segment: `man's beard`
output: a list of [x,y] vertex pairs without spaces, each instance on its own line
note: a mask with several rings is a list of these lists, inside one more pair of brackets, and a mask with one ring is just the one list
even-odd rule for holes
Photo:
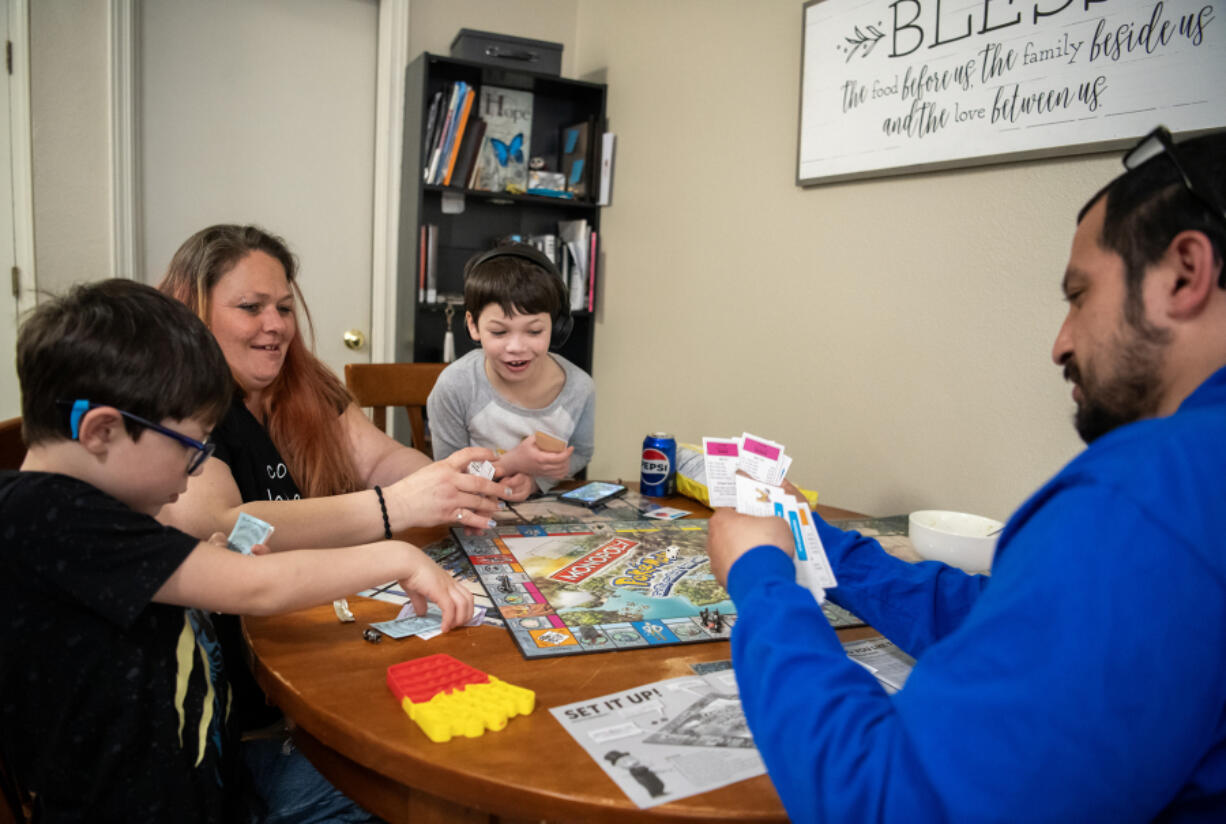
[[1125,322],[1113,350],[1113,374],[1101,379],[1092,365],[1084,374],[1072,358],[1065,364],[1064,377],[1080,387],[1082,399],[1074,416],[1074,425],[1081,438],[1088,444],[1118,427],[1155,414],[1160,401],[1161,370],[1164,346],[1160,341],[1162,334],[1151,337],[1147,332]]

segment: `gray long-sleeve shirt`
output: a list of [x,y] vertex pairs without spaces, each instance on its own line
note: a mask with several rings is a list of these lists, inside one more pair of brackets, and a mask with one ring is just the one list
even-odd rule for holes
[[[542,409],[527,409],[508,402],[491,385],[485,373],[483,350],[477,349],[466,354],[441,373],[428,399],[427,412],[435,459],[439,460],[468,445],[490,448],[498,455],[515,447],[525,438],[541,430],[574,446],[569,468],[571,476],[587,465],[594,451],[595,384],[588,374],[557,354],[550,355],[565,373],[565,385],[552,403]],[[549,478],[535,477],[536,484],[543,491],[547,491],[557,482]]]

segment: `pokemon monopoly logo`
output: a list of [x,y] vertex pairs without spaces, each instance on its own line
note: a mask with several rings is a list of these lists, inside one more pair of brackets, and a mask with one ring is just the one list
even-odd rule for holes
[[612,581],[613,585],[620,587],[637,588],[645,589],[649,587],[657,570],[669,562],[666,551],[659,551],[641,558],[623,574]]
[[638,542],[623,538],[615,538],[548,577],[566,583],[579,583],[593,574],[600,571],[638,546]]
[[651,597],[660,598],[669,597],[675,585],[690,572],[702,566],[705,562],[705,557],[681,558],[677,547],[671,547],[645,556],[638,560],[622,574],[611,582],[614,586],[643,592]]

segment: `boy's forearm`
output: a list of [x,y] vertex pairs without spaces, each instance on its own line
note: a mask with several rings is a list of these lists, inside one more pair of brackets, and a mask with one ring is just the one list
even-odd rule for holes
[[429,562],[408,544],[397,541],[381,541],[374,543],[340,549],[313,550],[308,552],[287,552],[265,557],[258,575],[258,584],[250,594],[248,602],[238,610],[241,614],[262,615],[282,613],[325,603],[389,581],[407,577],[412,573],[414,562]]
[[270,615],[322,604],[376,585],[410,576],[416,565],[430,560],[409,544],[395,541],[381,541],[347,548],[277,553],[264,556],[244,556],[208,543],[200,543],[153,598],[157,601],[233,614]]

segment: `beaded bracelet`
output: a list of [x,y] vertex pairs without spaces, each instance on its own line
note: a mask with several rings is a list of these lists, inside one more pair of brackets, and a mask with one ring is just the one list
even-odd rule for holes
[[381,509],[384,526],[384,538],[390,540],[393,536],[392,531],[390,526],[390,522],[383,492],[380,486],[376,485],[373,487],[378,499]]

